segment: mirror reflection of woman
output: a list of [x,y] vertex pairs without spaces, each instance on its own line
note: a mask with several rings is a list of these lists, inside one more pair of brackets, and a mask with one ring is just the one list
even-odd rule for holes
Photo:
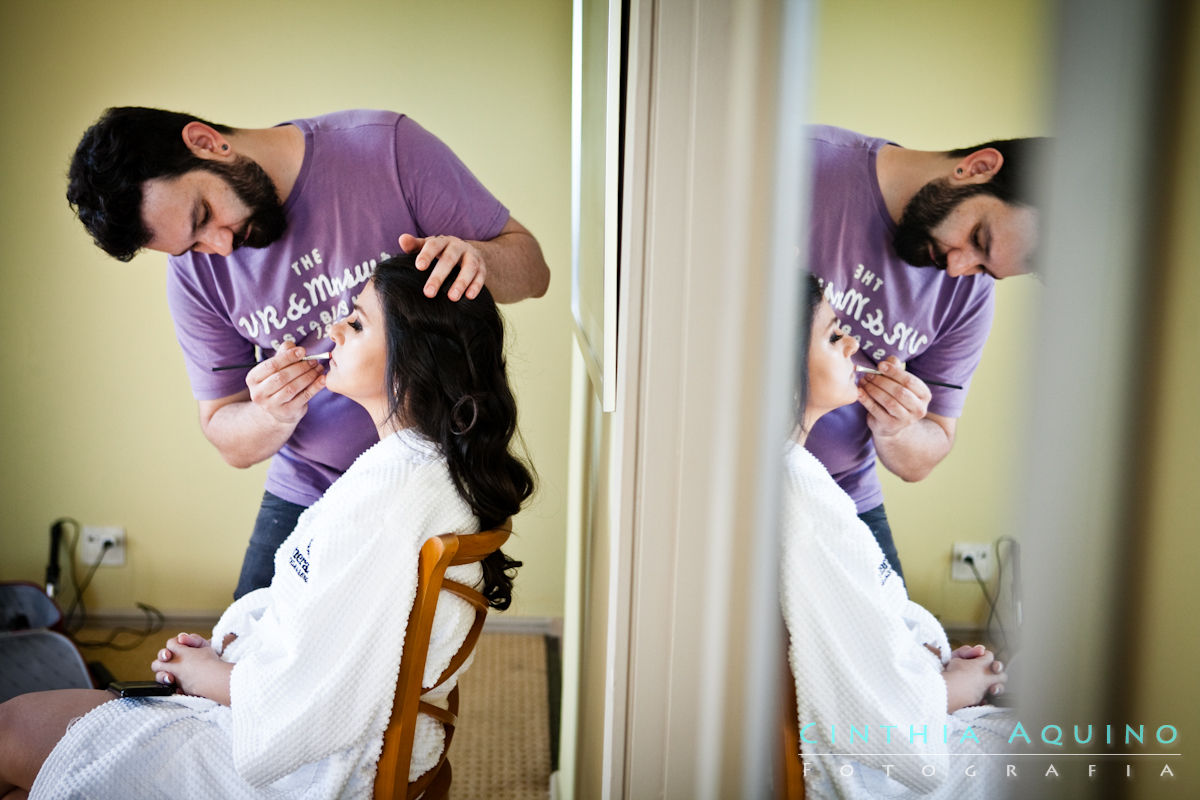
[[[334,325],[327,389],[351,397],[371,414],[381,438],[305,513],[277,553],[272,584],[244,595],[225,611],[209,639],[184,633],[168,641],[151,666],[159,681],[176,684],[180,694],[116,700],[105,690],[65,690],[25,694],[0,705],[0,797],[22,797],[33,784],[33,797],[219,797],[223,798],[370,797],[384,730],[389,720],[406,625],[415,592],[418,553],[425,540],[442,532],[471,533],[496,526],[516,513],[534,489],[531,473],[510,451],[516,428],[516,405],[504,371],[503,324],[488,291],[452,303],[446,296],[452,277],[434,299],[423,296],[426,274],[415,269],[411,255],[382,261],[348,317]],[[470,604],[444,591],[438,603],[424,677],[426,687],[436,681],[466,637],[475,616]],[[508,607],[516,563],[498,551],[480,563],[448,568],[445,577],[478,588],[493,608]],[[421,714],[408,775],[411,781],[435,765],[444,747],[442,725]],[[458,674],[421,699],[444,708]]]
[[796,428],[786,450],[782,524],[781,601],[789,637],[788,656],[795,684],[802,757],[808,764],[805,780],[808,797],[957,796],[964,775],[948,756],[979,744],[999,748],[1008,738],[1007,716],[985,702],[1003,692],[1007,676],[993,654],[982,646],[950,648],[944,629],[928,611],[909,600],[901,578],[892,570],[870,531],[857,517],[854,503],[803,445],[811,426],[826,412],[856,401],[858,394],[853,356],[859,344],[843,332],[816,279],[808,278],[806,298],[811,321],[809,345],[798,358]]

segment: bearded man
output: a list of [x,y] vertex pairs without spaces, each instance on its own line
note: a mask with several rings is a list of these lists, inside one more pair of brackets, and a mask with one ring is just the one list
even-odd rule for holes
[[376,264],[398,250],[418,251],[418,268],[432,269],[424,292],[431,298],[454,265],[461,269],[448,294],[452,300],[476,296],[485,282],[497,302],[512,302],[546,293],[550,274],[537,241],[442,142],[406,116],[390,112],[354,110],[286,122],[270,128],[232,128],[186,114],[139,107],[110,108],[83,135],[69,167],[67,199],[99,247],[124,262],[144,248],[168,253],[168,300],[199,411],[202,430],[228,463],[240,469],[271,458],[263,499],[234,597],[270,583],[275,551],[305,509],[379,437],[373,423],[358,405],[323,389],[325,371],[318,360],[306,360],[307,349],[328,350],[324,328],[346,313]]
[[888,141],[829,126],[814,126],[807,131],[813,175],[808,268],[820,279],[845,332],[860,341],[856,362],[879,373],[863,373],[859,383],[859,402],[825,415],[810,434],[806,445],[855,501],[861,518],[871,529],[890,563],[881,566],[902,574],[875,467],[876,459],[905,481],[921,481],[950,452],[972,375],[979,363],[992,320],[994,281],[1028,271],[1037,239],[1038,218],[1032,188],[1050,140],[1039,138],[1003,140],[952,151],[927,151],[904,148]]

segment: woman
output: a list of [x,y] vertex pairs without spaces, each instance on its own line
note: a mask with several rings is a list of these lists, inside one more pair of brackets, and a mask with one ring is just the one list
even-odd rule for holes
[[950,753],[971,752],[975,744],[999,748],[1008,737],[1003,715],[994,715],[994,706],[974,707],[1002,690],[1007,676],[991,653],[981,646],[950,650],[944,630],[930,613],[908,599],[902,580],[894,573],[868,528],[857,517],[854,503],[803,445],[809,430],[824,413],[856,401],[859,395],[853,358],[858,342],[843,333],[815,278],[809,280],[807,298],[812,322],[808,348],[799,355],[796,430],[786,449],[781,568],[781,602],[789,636],[788,656],[796,686],[802,757],[807,764],[805,783],[809,798],[854,797],[958,796],[986,790],[986,778],[966,776],[966,763],[950,762]]
[[[509,452],[516,424],[516,406],[505,375],[502,322],[489,293],[451,303],[442,290],[433,300],[422,295],[426,274],[415,270],[411,256],[381,262],[348,317],[334,325],[326,388],[352,398],[371,414],[381,438],[303,516],[276,555],[272,584],[241,597],[223,613],[210,642],[189,633],[171,639],[152,666],[161,682],[174,682],[182,693],[168,697],[114,700],[107,692],[80,690],[26,694],[0,707],[0,795],[32,786],[32,797],[368,797],[390,711],[407,619],[414,598],[418,553],[425,539],[446,532],[470,533],[493,527],[517,512],[534,487],[529,470]],[[445,592],[440,598],[425,674],[426,686],[435,680],[464,640],[473,616],[468,604]],[[478,587],[497,609],[509,606],[514,562],[498,552],[480,564],[449,569],[446,577]],[[443,749],[441,727],[424,716],[419,721],[409,780],[432,768]],[[453,678],[439,688],[442,698],[455,685]]]

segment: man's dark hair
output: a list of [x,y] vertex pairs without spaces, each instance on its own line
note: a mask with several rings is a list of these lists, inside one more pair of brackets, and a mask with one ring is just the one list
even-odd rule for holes
[[190,151],[182,138],[182,130],[189,122],[198,121],[226,134],[233,131],[230,127],[209,122],[193,115],[143,107],[116,107],[107,109],[97,122],[87,129],[73,155],[68,172],[67,200],[98,246],[110,255],[122,261],[128,261],[152,238],[141,217],[144,181],[159,178],[172,178],[205,166],[205,162]]
[[949,150],[946,155],[956,158],[963,158],[982,149],[993,148],[1000,152],[1004,162],[988,183],[979,184],[979,193],[992,195],[1007,203],[1015,205],[1036,206],[1036,177],[1045,166],[1052,139],[1048,137],[1029,137],[1023,138],[991,141],[971,147]]

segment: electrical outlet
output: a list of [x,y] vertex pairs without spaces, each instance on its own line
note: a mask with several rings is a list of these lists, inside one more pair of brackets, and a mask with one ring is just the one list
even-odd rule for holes
[[953,544],[951,567],[951,580],[976,582],[976,575],[965,559],[970,556],[980,578],[985,581],[991,578],[993,571],[993,558],[991,545],[984,543],[959,543]]
[[79,559],[83,568],[88,570],[99,559],[106,541],[113,541],[113,546],[103,553],[103,559],[100,563],[101,566],[121,566],[125,564],[125,529],[114,526],[85,526],[81,530],[79,545]]

